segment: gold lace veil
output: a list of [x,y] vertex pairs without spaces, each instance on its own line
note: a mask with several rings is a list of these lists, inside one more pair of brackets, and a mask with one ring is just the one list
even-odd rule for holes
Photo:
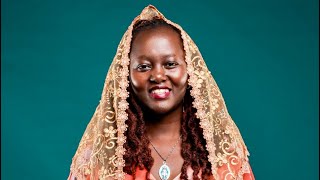
[[200,125],[203,129],[203,135],[207,143],[208,159],[212,166],[213,177],[218,180],[223,179],[242,179],[243,173],[248,172],[249,168],[248,158],[249,154],[238,129],[228,113],[224,100],[220,91],[197,47],[185,31],[178,25],[165,18],[154,6],[150,5],[143,9],[140,15],[135,18],[123,36],[120,42],[115,56],[106,77],[100,102],[84,133],[77,150],[72,160],[71,170],[71,174],[81,180],[90,177],[90,179],[124,179],[125,175],[123,168],[125,164],[123,157],[125,150],[123,146],[126,140],[124,133],[128,127],[125,123],[128,117],[127,113],[125,112],[129,105],[126,100],[129,95],[127,88],[129,84],[128,78],[129,74],[129,55],[133,25],[140,20],[147,20],[156,17],[164,20],[180,30],[185,52],[185,58],[187,65],[187,72],[189,76],[188,82],[192,89],[190,92],[194,99],[193,105],[197,110],[196,114],[200,121]]

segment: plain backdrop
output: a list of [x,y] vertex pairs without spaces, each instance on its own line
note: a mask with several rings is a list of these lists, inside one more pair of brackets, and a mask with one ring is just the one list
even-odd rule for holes
[[1,6],[1,132],[1,179],[6,180],[28,179],[32,180],[43,179],[50,180],[67,179],[70,165],[81,137],[99,101],[105,77],[121,37],[133,19],[149,4],[153,4],[169,19],[181,25],[197,44],[224,97],[230,114],[236,123],[251,154],[250,162],[257,180],[289,179],[293,180],[310,179],[318,179],[319,157],[319,126],[319,85],[318,81],[319,67],[319,33],[319,2],[315,0],[277,0],[177,1],[150,1],[62,0],[1,0]]

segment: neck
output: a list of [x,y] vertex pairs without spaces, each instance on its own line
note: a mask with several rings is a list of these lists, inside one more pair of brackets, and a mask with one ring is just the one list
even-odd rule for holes
[[160,115],[152,113],[147,113],[145,117],[146,121],[147,131],[147,133],[150,139],[151,140],[155,141],[160,140],[170,140],[179,138],[180,134],[181,125],[182,113],[182,107],[183,106],[179,107],[175,110],[169,113],[164,115]]

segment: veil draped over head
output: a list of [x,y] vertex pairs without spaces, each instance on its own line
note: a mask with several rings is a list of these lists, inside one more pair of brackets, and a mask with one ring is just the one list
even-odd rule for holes
[[189,92],[194,99],[193,106],[197,111],[196,115],[200,120],[200,126],[203,130],[203,135],[207,145],[206,147],[209,154],[208,160],[211,164],[213,177],[218,180],[223,179],[242,179],[243,175],[251,170],[248,161],[249,153],[237,127],[228,113],[223,97],[211,73],[208,69],[202,57],[198,48],[186,32],[178,25],[165,18],[154,6],[150,5],[143,9],[140,15],[135,18],[123,36],[120,42],[115,56],[106,77],[101,99],[92,118],[85,131],[81,140],[78,148],[72,160],[71,170],[71,174],[79,179],[124,179],[125,175],[122,168],[126,165],[123,156],[126,152],[124,145],[126,138],[124,134],[127,128],[126,121],[128,117],[126,110],[129,106],[127,100],[129,93],[127,89],[129,85],[129,56],[133,27],[139,20],[150,20],[154,18],[162,19],[169,24],[180,30],[185,52],[185,60],[187,64],[187,72],[189,76],[188,83],[192,88]]

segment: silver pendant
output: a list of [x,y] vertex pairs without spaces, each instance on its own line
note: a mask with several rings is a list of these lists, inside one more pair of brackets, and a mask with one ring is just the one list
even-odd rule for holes
[[167,166],[165,161],[164,161],[162,166],[160,167],[159,171],[159,175],[161,179],[162,180],[168,180],[170,176],[170,170],[169,166]]

